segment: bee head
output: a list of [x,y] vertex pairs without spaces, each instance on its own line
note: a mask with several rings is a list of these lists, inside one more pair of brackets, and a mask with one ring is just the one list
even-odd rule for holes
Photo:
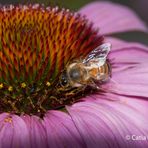
[[68,74],[69,74],[70,79],[73,81],[79,81],[80,80],[82,76],[81,77],[82,74],[80,73],[82,73],[80,68],[78,67],[74,67],[70,69]]
[[67,74],[70,80],[74,83],[82,83],[80,82],[84,81],[85,78],[83,77],[85,77],[87,73],[86,69],[85,69],[83,64],[81,63],[74,63],[70,65],[67,70]]
[[60,85],[65,88],[78,87],[82,86],[82,84],[85,80],[86,75],[87,77],[87,72],[82,63],[73,63],[69,65],[66,69],[61,75],[60,80]]

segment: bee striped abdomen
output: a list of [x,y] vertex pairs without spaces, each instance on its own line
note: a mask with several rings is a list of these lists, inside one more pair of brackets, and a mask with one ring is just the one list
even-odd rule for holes
[[108,79],[110,76],[110,67],[108,63],[106,61],[106,63],[98,68],[98,72],[99,70],[98,74],[98,78],[96,79],[103,81],[109,80]]

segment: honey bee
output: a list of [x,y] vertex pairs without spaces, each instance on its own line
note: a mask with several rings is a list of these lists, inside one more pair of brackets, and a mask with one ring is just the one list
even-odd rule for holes
[[62,74],[60,78],[60,84],[64,89],[67,88],[76,88],[88,86],[88,85],[94,87],[94,88],[98,88],[99,87],[95,84],[97,83],[101,83],[106,81],[110,78],[111,72],[111,70],[110,65],[107,60],[107,56],[111,48],[111,44],[109,43],[104,43],[93,50],[82,60],[76,60],[67,65],[66,68]]

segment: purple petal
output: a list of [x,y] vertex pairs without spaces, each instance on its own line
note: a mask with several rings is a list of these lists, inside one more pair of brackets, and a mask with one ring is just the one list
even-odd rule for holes
[[65,147],[70,148],[80,148],[85,147],[85,144],[78,131],[72,121],[70,117],[65,113],[58,111],[50,111],[45,115],[43,123],[45,127],[47,136],[47,139],[49,147],[54,148],[61,148]]
[[18,147],[25,148],[30,148],[29,138],[29,134],[28,129],[26,126],[25,122],[18,116],[16,115],[12,115],[4,113],[2,114],[0,114],[0,147],[5,148],[11,148],[9,147],[14,148]]
[[111,52],[113,52],[115,50],[119,50],[125,48],[131,48],[136,47],[141,48],[147,50],[148,50],[148,47],[142,44],[140,44],[137,42],[130,42],[124,41],[120,39],[111,37],[106,37],[105,40],[105,42],[107,42],[111,43],[112,47]]
[[41,119],[36,116],[23,115],[25,116],[21,116],[21,117],[25,122],[29,131],[29,133],[30,137],[29,137],[31,145],[32,148],[46,148],[48,147],[46,135],[45,130],[43,126],[41,121],[43,120]]
[[102,86],[103,89],[108,92],[112,92],[125,95],[139,96],[142,97],[148,97],[148,75],[147,77],[148,69],[148,65],[147,67],[148,59],[148,48],[144,47],[137,46],[137,44],[131,43],[130,45],[130,43],[126,45],[128,46],[123,46],[123,48],[115,49],[113,49],[109,55],[109,59],[111,60],[112,66],[112,76],[110,82]]
[[[120,73],[120,70],[124,70],[125,68],[127,71],[129,67],[130,69],[132,64],[134,65],[133,67],[139,66],[138,67],[141,71],[140,64],[145,65],[147,63],[148,59],[148,47],[143,45],[136,42],[128,42],[118,39],[110,37],[108,37],[105,42],[108,42],[112,44],[112,48],[110,53],[109,55],[109,59],[111,59],[111,63],[113,63],[113,72],[117,72],[121,74],[122,74],[122,72]],[[145,69],[144,66],[143,69]]]
[[[77,103],[70,107],[67,107],[67,109],[74,122],[78,129],[81,135],[85,141],[88,147],[98,148],[119,147],[123,148],[127,147],[128,148],[132,147],[137,148],[142,148],[148,147],[148,143],[147,139],[142,141],[143,140],[133,140],[135,139],[131,136],[142,136],[147,138],[148,132],[148,119],[147,121],[148,107],[147,109],[148,102],[127,97],[120,97],[117,95],[109,94],[105,94],[108,96],[99,95],[95,95],[85,98],[85,102]],[[128,135],[132,138],[128,140],[126,139]],[[145,113],[143,112],[146,111]]]
[[113,73],[113,75],[111,79],[111,82],[103,86],[103,89],[106,90],[108,91],[106,92],[112,92],[124,95],[136,96],[148,98],[148,68],[146,64],[142,64],[138,67],[132,68],[132,66],[126,67],[128,66],[123,67],[123,69],[120,69],[120,72]]
[[137,30],[138,31],[144,31],[148,32],[148,28],[146,26],[139,18],[134,12],[125,6],[121,6],[121,5],[109,2],[94,2],[87,5],[80,9],[79,13],[86,15],[88,19],[94,23],[94,27],[99,28],[100,28],[101,35],[102,34],[108,34],[120,32]]

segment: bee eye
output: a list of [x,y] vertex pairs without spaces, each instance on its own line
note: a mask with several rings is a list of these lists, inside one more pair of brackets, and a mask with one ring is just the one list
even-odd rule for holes
[[68,84],[68,80],[66,72],[64,72],[61,76],[60,82],[61,86],[66,86]]

